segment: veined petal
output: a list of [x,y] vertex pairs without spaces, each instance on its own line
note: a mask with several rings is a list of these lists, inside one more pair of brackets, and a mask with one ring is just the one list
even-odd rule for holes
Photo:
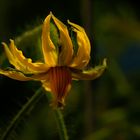
[[65,102],[65,97],[66,97],[71,87],[71,79],[72,81],[71,73],[68,67],[62,66],[60,67],[56,67],[52,68],[48,71],[49,79],[49,81],[52,94],[53,92],[54,98],[54,104],[53,102],[54,106],[56,106],[63,107],[65,103],[64,100]]
[[26,77],[23,73],[15,71],[5,71],[0,69],[0,74],[4,75],[10,78],[21,81],[25,81],[32,80],[30,77]]
[[57,57],[56,49],[50,37],[50,25],[51,15],[52,14],[48,15],[44,21],[43,27],[42,30],[42,49],[44,57],[45,63],[46,63],[48,67],[53,67],[57,65],[58,55]]
[[71,39],[69,35],[69,33],[67,27],[59,20],[54,16],[53,17],[52,12],[51,14],[52,18],[58,29],[60,34],[60,38],[59,42],[60,41],[59,43],[60,47],[60,51],[58,60],[58,64],[62,66],[63,65],[68,65],[71,61],[73,53],[73,47]]
[[91,49],[90,42],[86,34],[84,29],[80,26],[69,21],[68,20],[68,25],[69,23],[72,27],[72,29],[75,33],[76,31],[77,37],[78,50],[77,53],[74,58],[71,64],[70,63],[70,67],[78,69],[82,69],[89,63],[90,57],[90,53]]
[[32,61],[29,57],[28,59],[24,57],[24,56],[22,52],[23,51],[18,50],[15,45],[13,40],[10,40],[11,44],[10,42],[10,50],[8,47],[5,43],[3,43],[5,50],[6,53],[10,63],[15,66],[15,68],[25,73],[38,73],[47,71],[48,67],[45,64],[41,63],[37,62],[39,63],[32,63]]
[[107,65],[106,61],[108,60],[104,59],[103,62],[103,64],[101,65],[96,66],[96,67],[89,70],[82,70],[84,71],[80,70],[74,69],[72,71],[72,78],[78,80],[93,80],[101,76],[105,69],[106,69]]

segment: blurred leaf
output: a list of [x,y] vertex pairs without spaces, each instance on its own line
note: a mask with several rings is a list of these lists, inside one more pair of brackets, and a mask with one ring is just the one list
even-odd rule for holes
[[110,135],[111,135],[112,131],[111,133],[111,129],[105,128],[103,128],[99,130],[94,132],[95,133],[89,134],[90,135],[83,139],[84,140],[108,140]]
[[115,108],[117,109],[112,109],[108,111],[105,112],[101,117],[102,122],[106,124],[112,123],[116,122],[115,123],[124,121],[126,117],[126,111],[121,108]]

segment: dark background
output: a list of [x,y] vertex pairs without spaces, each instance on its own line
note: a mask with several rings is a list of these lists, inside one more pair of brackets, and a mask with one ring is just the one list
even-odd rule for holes
[[[115,1],[107,0],[60,0],[62,1],[54,0],[47,1],[38,0],[40,1],[26,0],[0,0],[0,42],[4,42],[8,43],[10,38],[15,39],[20,36],[25,32],[34,28],[43,23],[44,18],[52,11],[55,16],[65,23],[66,23],[67,19],[84,27],[90,39],[92,47],[90,66],[94,66],[100,62],[101,62],[104,57],[108,57],[108,68],[101,78],[93,81],[79,81],[73,82],[73,87],[67,99],[66,106],[63,112],[70,140],[78,139],[83,140],[140,140],[140,104],[139,100],[140,88],[140,72],[140,20],[139,5],[137,1],[119,0]],[[49,104],[47,98],[40,99],[40,100],[31,112],[22,119],[15,131],[17,134],[14,139],[17,140],[32,140],[55,139],[58,137],[58,133],[55,122],[54,117],[48,104]],[[1,75],[0,80],[0,133],[2,134],[10,121],[22,106],[36,91],[41,85],[37,82],[21,82],[13,80]],[[8,62],[5,62],[3,48],[0,46],[0,67],[6,67]],[[30,40],[27,40],[29,44],[24,46],[26,46],[32,47],[32,41],[30,46]],[[19,46],[24,50],[24,47]]]

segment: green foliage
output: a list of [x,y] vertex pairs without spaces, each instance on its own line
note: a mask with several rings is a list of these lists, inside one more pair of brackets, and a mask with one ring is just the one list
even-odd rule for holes
[[56,46],[58,51],[59,50],[58,47],[60,47],[60,42],[59,41],[60,35],[58,30],[53,20],[51,20],[50,25],[50,37],[51,37],[53,44],[54,42],[55,48]]

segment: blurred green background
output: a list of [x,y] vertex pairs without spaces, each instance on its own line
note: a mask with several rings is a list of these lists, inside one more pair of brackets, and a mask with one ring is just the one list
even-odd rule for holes
[[[137,1],[119,0],[115,1],[107,0],[60,0],[40,1],[26,0],[0,0],[0,42],[4,41],[9,44],[9,39],[16,39],[26,32],[33,29],[37,26],[43,23],[44,18],[52,11],[55,16],[65,23],[66,23],[67,19],[84,27],[90,39],[92,48],[90,66],[94,66],[101,62],[105,56],[108,60],[108,67],[104,74],[99,78],[93,81],[73,81],[72,88],[66,100],[66,106],[63,111],[64,117],[70,140],[140,140],[140,81],[140,20],[139,5]],[[49,106],[49,102],[45,95],[43,96],[25,114],[18,123],[17,127],[11,132],[9,140],[59,140],[58,131],[55,118],[53,112]],[[25,104],[41,85],[39,82],[29,81],[31,82],[22,82],[13,80],[0,75],[0,138],[12,119],[21,108]],[[33,60],[37,60],[41,57],[39,48],[40,44],[41,29],[29,37],[18,43],[18,47],[22,49],[26,56],[32,56]],[[0,67],[6,67],[11,65],[5,59],[4,52],[2,46],[0,48]]]

